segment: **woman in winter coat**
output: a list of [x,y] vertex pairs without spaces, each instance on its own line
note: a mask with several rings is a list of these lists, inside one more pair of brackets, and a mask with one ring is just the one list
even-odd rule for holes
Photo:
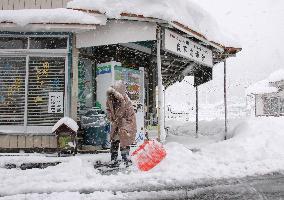
[[111,159],[113,162],[117,162],[119,144],[120,142],[120,148],[122,159],[127,166],[131,162],[129,158],[130,145],[134,143],[137,130],[136,125],[136,121],[135,112],[131,101],[126,93],[126,88],[122,81],[118,81],[112,86],[107,90],[107,97],[106,108],[109,119],[111,123],[111,131],[110,135],[111,145]]

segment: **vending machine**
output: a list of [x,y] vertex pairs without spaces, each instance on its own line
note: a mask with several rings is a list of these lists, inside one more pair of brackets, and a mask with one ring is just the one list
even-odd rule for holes
[[138,144],[143,142],[145,138],[144,117],[144,101],[145,97],[144,88],[144,72],[143,68],[139,68],[139,70],[132,69],[128,68],[122,66],[120,62],[110,61],[112,62],[102,63],[98,64],[96,69],[97,91],[97,101],[102,105],[102,109],[106,112],[106,101],[107,97],[106,95],[107,89],[117,81],[121,81],[125,84],[126,88],[126,92],[131,100],[135,110],[136,114],[137,130],[136,139],[136,143]]

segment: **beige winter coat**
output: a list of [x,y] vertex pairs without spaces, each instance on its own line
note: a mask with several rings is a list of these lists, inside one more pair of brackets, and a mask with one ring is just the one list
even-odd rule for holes
[[126,89],[125,85],[121,82],[117,82],[115,85],[110,87],[107,92],[107,100],[106,105],[108,117],[111,123],[111,130],[110,137],[112,141],[118,136],[120,143],[121,147],[125,147],[134,143],[137,130],[136,123],[136,118],[134,109],[130,99],[129,98],[126,93]]

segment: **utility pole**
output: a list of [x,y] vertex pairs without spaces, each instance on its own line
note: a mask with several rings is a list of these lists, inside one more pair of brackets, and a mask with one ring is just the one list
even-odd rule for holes
[[164,131],[164,119],[162,108],[163,104],[162,103],[163,93],[162,80],[162,76],[161,57],[161,27],[159,26],[157,26],[156,41],[157,39],[157,60],[158,84],[158,141],[160,141],[164,139],[165,138],[161,138],[161,135]]
[[198,86],[193,85],[187,81],[185,81],[185,82],[194,87],[195,87],[196,102],[195,100],[196,105],[195,109],[196,113],[196,129],[195,127],[196,134],[196,136],[195,134],[196,138],[198,138],[199,126],[199,99],[198,90]]
[[166,104],[165,106],[166,102],[166,94],[164,86],[163,89],[163,107],[164,121],[163,127],[165,130],[166,126]]
[[199,102],[198,97],[198,86],[195,87],[196,91],[196,138],[198,138],[198,134],[199,124],[199,109],[198,100]]
[[228,132],[227,127],[227,80],[225,79],[227,79],[226,75],[227,77],[226,72],[226,60],[224,60],[224,106],[225,114],[224,112],[225,116],[225,133],[224,140],[228,139],[227,138],[227,130]]

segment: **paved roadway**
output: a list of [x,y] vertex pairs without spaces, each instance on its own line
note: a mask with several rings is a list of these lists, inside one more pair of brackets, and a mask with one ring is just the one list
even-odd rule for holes
[[233,199],[231,200],[238,199],[245,200],[249,199],[256,200],[277,200],[284,199],[284,174],[275,173],[268,175],[251,177],[240,179],[222,181],[218,181],[214,184],[210,186],[197,188],[193,190],[188,193],[188,199]]
[[167,199],[176,199],[199,200],[280,200],[284,199],[284,174],[277,173],[268,174],[268,175],[248,177],[239,179],[233,179],[208,181],[203,181],[198,184],[195,184],[181,187],[169,188],[157,188],[153,190],[149,188],[143,191],[137,192],[133,191],[123,192],[127,200],[128,199],[143,199],[147,200],[160,199],[166,200]]

